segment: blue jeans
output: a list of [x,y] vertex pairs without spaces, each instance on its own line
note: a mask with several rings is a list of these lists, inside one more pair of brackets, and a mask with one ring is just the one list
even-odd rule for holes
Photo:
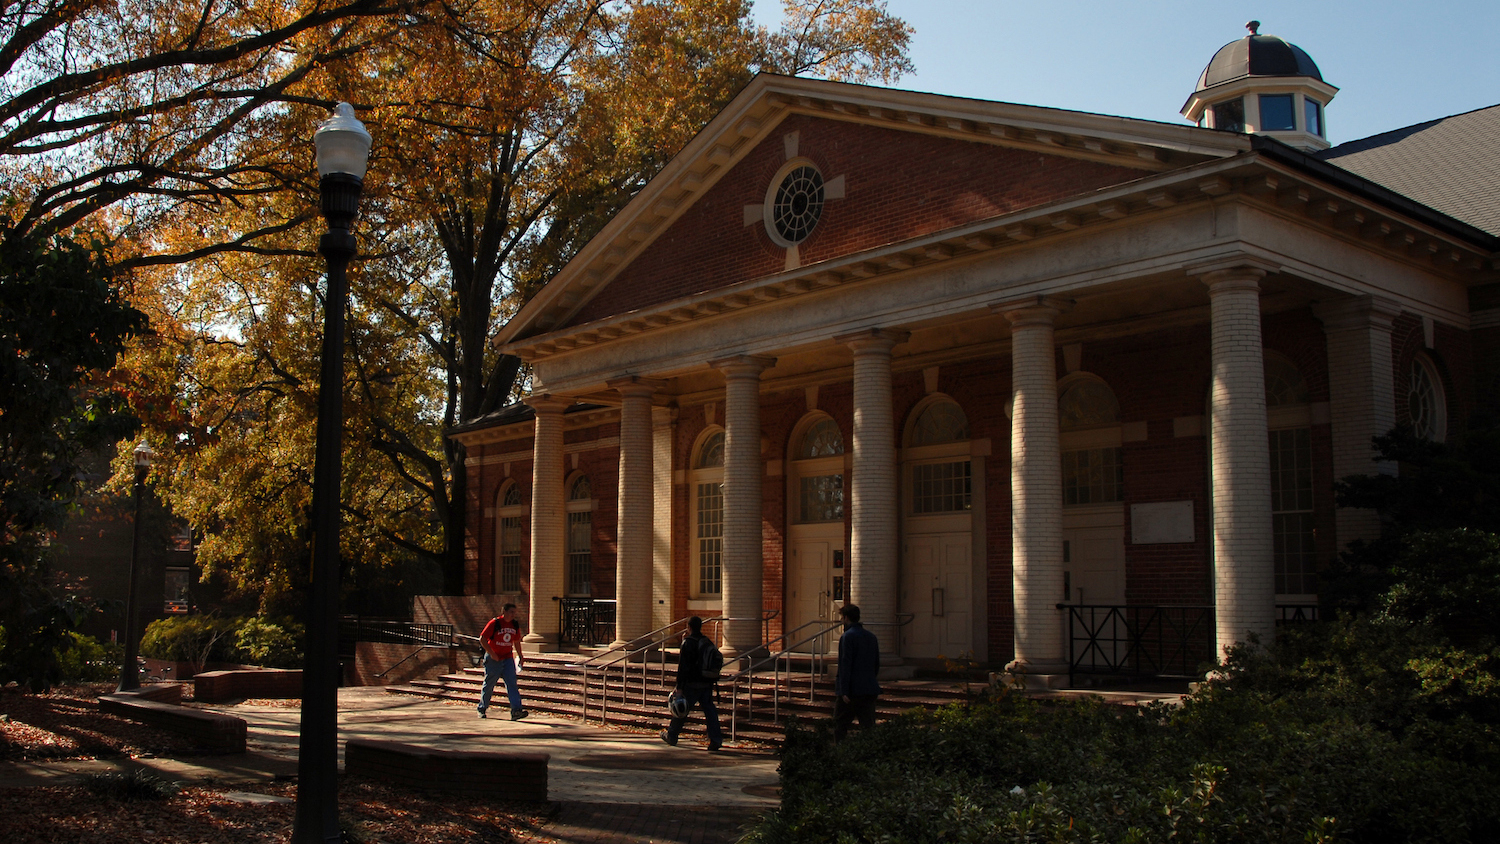
[[[700,688],[682,687],[677,691],[689,702],[689,715],[693,707],[702,707],[707,728],[708,741],[711,746],[718,746],[722,744],[722,739],[717,710],[714,700],[714,686]],[[669,743],[675,743],[686,722],[685,719],[671,719],[667,731]]]
[[484,660],[485,677],[478,707],[479,712],[483,712],[488,709],[496,682],[500,679],[504,680],[511,712],[519,712],[522,708],[521,697],[517,683],[515,656],[498,661],[491,655],[486,653]]

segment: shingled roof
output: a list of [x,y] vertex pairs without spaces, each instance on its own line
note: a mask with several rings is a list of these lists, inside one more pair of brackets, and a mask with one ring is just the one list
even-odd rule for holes
[[1500,141],[1500,104],[1344,143],[1319,153],[1316,157],[1375,182],[1449,216],[1500,237]]

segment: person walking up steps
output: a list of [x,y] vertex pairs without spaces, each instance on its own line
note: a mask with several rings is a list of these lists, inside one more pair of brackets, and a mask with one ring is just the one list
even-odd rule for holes
[[876,702],[881,690],[877,680],[880,661],[878,638],[860,623],[861,613],[858,606],[846,603],[840,611],[846,629],[838,643],[838,660],[835,686],[834,737],[836,742],[843,739],[852,723],[858,719],[862,733],[875,726]]
[[689,635],[683,640],[678,657],[676,688],[672,694],[685,700],[687,704],[679,716],[671,719],[668,727],[660,732],[661,740],[674,747],[693,707],[701,706],[706,724],[708,741],[707,750],[713,752],[720,750],[722,738],[714,697],[715,687],[722,662],[717,646],[701,633],[702,619],[696,615],[688,620]]
[[495,685],[498,679],[504,679],[509,704],[511,720],[520,720],[530,714],[523,707],[517,681],[517,673],[524,661],[521,646],[520,626],[515,619],[516,604],[506,603],[501,615],[492,619],[487,623],[480,636],[481,644],[485,652],[484,661],[485,677],[478,706],[479,718],[486,718]]

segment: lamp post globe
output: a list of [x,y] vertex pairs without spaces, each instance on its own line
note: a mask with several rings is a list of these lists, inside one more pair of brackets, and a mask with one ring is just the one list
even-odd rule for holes
[[124,637],[124,652],[117,691],[130,691],[140,688],[140,673],[138,667],[138,646],[140,637],[137,598],[142,500],[145,480],[155,453],[143,438],[133,450],[134,466],[134,517],[132,525],[132,545],[125,606]]
[[318,246],[327,263],[327,282],[323,300],[324,319],[315,446],[311,524],[311,558],[308,581],[297,800],[292,839],[295,844],[337,844],[341,839],[337,806],[337,693],[340,677],[337,647],[340,571],[339,548],[344,311],[347,303],[347,268],[358,248],[351,230],[357,212],[372,139],[348,103],[338,103],[332,116],[314,132],[322,212],[328,226]]

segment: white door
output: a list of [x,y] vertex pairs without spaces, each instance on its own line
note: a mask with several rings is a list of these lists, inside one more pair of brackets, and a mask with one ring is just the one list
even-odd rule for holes
[[912,613],[913,619],[902,628],[902,655],[911,658],[963,657],[973,652],[971,603],[972,599],[971,534],[964,533],[918,534],[909,537],[903,568],[901,604],[903,612]]
[[1087,666],[1117,665],[1127,656],[1130,636],[1124,613],[1103,607],[1122,607],[1125,603],[1124,513],[1122,505],[1111,504],[1065,510],[1063,527],[1065,583],[1069,584],[1068,603],[1084,606],[1072,618],[1069,630],[1074,658]]
[[[843,602],[843,571],[842,524],[793,526],[791,541],[791,556],[786,578],[786,618],[784,628],[793,638],[787,645],[795,646],[799,640],[814,631],[810,628],[798,632],[798,628],[811,622],[837,619],[838,608]],[[809,649],[811,644],[795,648],[800,651]]]

